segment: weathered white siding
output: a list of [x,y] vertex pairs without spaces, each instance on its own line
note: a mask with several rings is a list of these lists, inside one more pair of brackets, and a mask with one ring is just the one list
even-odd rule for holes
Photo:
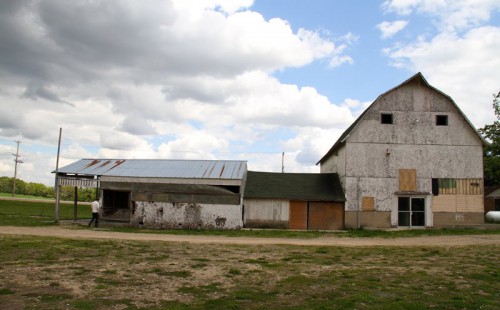
[[338,151],[332,155],[323,162],[320,167],[320,173],[338,173],[340,181],[344,190],[345,190],[346,166],[346,149],[345,145],[336,150]]
[[183,203],[157,202],[136,201],[131,213],[130,224],[134,226],[143,225],[144,227],[168,229],[182,228],[185,229],[238,229],[243,226],[242,219],[242,205],[226,205]]
[[[483,179],[482,141],[474,130],[458,110],[450,99],[437,91],[422,84],[420,79],[416,79],[379,97],[364,114],[362,118],[346,138],[345,144],[335,153],[321,162],[321,172],[338,172],[341,178],[347,200],[345,206],[347,212],[361,210],[363,197],[374,198],[374,212],[391,211],[391,221],[388,225],[397,226],[397,194],[400,190],[399,183],[399,169],[416,169],[416,192],[426,198],[426,226],[433,225],[432,212],[482,212],[482,201],[479,196],[455,197],[453,201],[446,201],[441,197],[437,196],[432,200],[432,178],[469,179]],[[381,124],[381,113],[391,113],[393,117],[393,124]],[[446,115],[448,119],[448,126],[436,126],[436,115]]]
[[244,222],[245,227],[265,227],[288,228],[289,214],[289,200],[277,199],[244,199]]

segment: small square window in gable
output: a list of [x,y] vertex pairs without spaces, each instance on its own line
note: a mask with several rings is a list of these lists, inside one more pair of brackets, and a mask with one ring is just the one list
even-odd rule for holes
[[380,116],[381,124],[393,124],[393,114],[391,113],[381,113]]
[[448,116],[446,115],[436,115],[436,126],[448,126]]

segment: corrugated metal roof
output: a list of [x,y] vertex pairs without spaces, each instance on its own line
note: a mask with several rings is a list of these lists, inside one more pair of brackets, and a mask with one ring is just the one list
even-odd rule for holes
[[57,172],[65,174],[108,176],[139,177],[176,178],[217,179],[242,179],[246,172],[247,166],[246,161],[212,160],[177,160],[145,159],[81,159],[81,160],[61,168]]

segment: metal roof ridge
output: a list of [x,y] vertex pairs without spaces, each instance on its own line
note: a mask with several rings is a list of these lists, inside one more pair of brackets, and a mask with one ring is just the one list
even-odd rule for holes
[[100,160],[105,161],[103,160],[116,161],[120,160],[133,161],[195,161],[216,162],[248,162],[248,160],[237,160],[215,159],[160,159],[156,158],[156,159],[135,158],[131,159],[125,158],[82,158],[79,160]]

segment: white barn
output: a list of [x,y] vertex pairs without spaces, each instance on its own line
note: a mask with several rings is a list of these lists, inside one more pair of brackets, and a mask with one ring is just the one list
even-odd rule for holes
[[322,173],[338,173],[346,196],[345,212],[346,228],[369,227],[442,227],[484,224],[483,181],[483,146],[485,142],[453,100],[447,95],[430,85],[420,72],[394,88],[380,95],[340,137],[326,154],[318,161]]

